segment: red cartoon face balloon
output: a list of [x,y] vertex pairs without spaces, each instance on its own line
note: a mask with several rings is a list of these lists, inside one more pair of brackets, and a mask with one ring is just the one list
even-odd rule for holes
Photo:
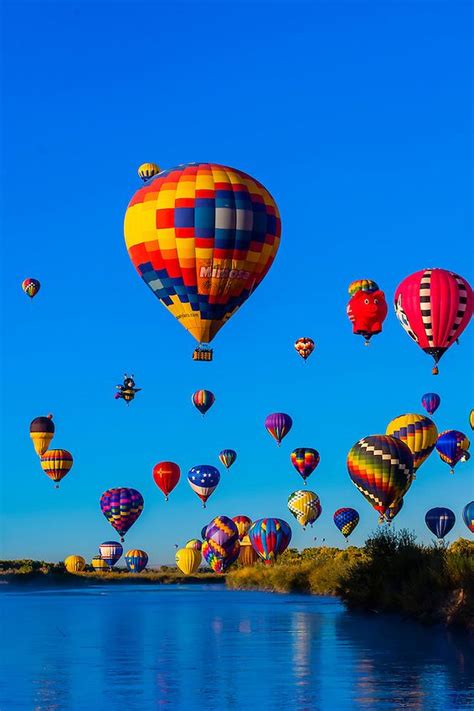
[[379,334],[382,330],[382,325],[387,315],[388,310],[383,291],[379,290],[370,292],[361,290],[355,293],[351,298],[347,306],[347,313],[349,318],[353,325],[353,334],[362,335],[367,341],[374,335]]

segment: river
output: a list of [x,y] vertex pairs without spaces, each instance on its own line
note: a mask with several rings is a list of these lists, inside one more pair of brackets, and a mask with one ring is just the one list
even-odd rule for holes
[[147,711],[151,709],[194,710],[260,709],[308,711],[350,709],[427,709],[431,710],[474,709],[474,649],[469,637],[390,616],[349,612],[336,598],[225,590],[224,586],[184,585],[106,585],[83,589],[45,589],[3,590],[0,603],[3,654],[0,700],[1,711],[89,711],[100,708],[109,711]]

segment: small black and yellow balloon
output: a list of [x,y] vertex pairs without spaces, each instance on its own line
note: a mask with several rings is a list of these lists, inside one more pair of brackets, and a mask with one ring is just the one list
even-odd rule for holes
[[30,424],[30,438],[32,439],[33,445],[38,456],[42,456],[48,449],[50,443],[54,437],[55,427],[53,420],[52,421],[53,415],[49,414],[47,417],[41,416],[34,419]]
[[91,563],[92,568],[96,571],[105,571],[109,569],[109,567],[106,562],[101,556],[102,555],[97,555],[92,558]]
[[140,178],[145,182],[149,180],[154,176],[161,172],[160,168],[157,164],[150,162],[144,163],[140,165],[137,172]]

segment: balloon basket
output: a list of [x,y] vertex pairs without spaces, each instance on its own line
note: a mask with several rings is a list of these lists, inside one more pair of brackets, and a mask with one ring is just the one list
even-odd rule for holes
[[434,366],[432,369],[432,375],[437,375],[439,374],[439,370],[437,366]]
[[195,349],[193,353],[193,360],[198,361],[206,361],[208,362],[213,360],[213,349],[201,346]]

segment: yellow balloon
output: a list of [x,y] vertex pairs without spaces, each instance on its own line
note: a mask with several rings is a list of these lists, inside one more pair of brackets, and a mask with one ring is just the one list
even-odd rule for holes
[[139,167],[137,172],[140,178],[145,182],[147,181],[155,175],[160,173],[160,168],[157,164],[153,163],[142,163]]
[[412,413],[408,413],[395,418],[387,425],[386,434],[397,438],[404,442],[410,449],[413,455],[413,459],[414,465],[413,470],[414,474],[432,452],[435,446],[438,436],[438,432],[435,423],[429,418],[425,416]]
[[66,568],[67,572],[71,573],[80,572],[84,570],[85,566],[85,560],[82,556],[72,555],[64,559],[64,564]]
[[93,569],[100,572],[101,571],[108,570],[109,568],[107,564],[104,559],[100,556],[94,556],[91,561],[91,566],[92,564]]
[[259,560],[259,556],[252,546],[250,539],[247,534],[240,542],[240,550],[238,562],[243,566],[250,566],[255,564]]
[[176,556],[176,563],[179,569],[186,575],[191,575],[195,573],[199,567],[202,559],[201,552],[190,548],[182,548],[177,551]]

